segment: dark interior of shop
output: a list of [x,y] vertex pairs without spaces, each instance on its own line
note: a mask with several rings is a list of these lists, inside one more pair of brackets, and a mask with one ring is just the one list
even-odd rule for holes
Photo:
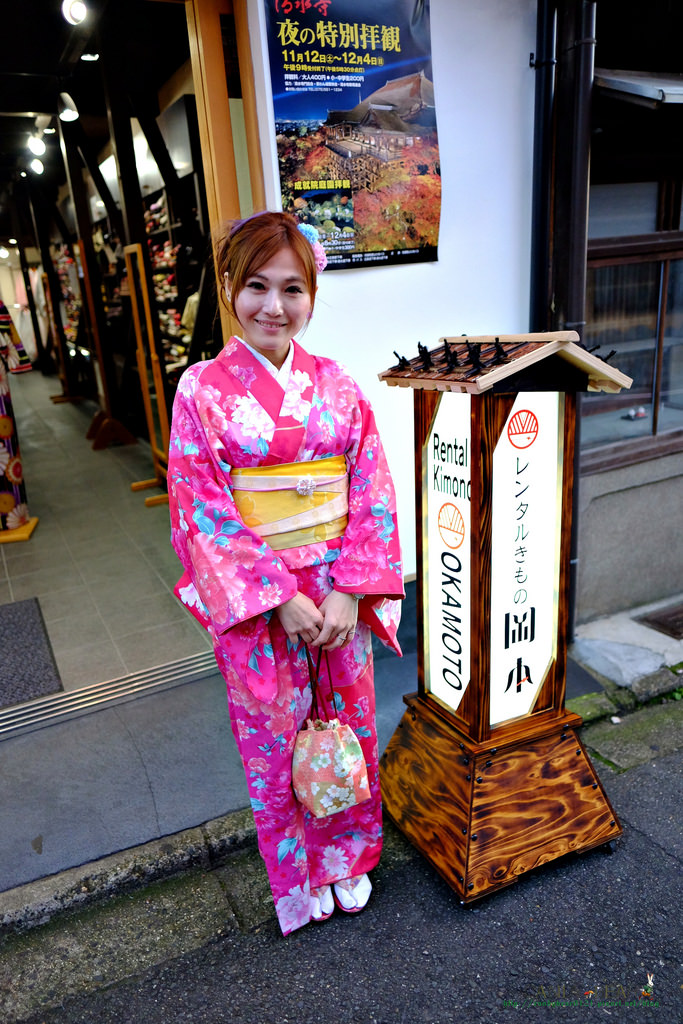
[[[6,286],[1,298],[36,342],[28,352],[34,373],[10,374],[14,412],[19,430],[27,507],[40,525],[27,542],[0,544],[0,605],[37,599],[65,690],[125,677],[208,650],[205,637],[171,595],[178,564],[169,545],[164,456],[165,434],[174,388],[184,364],[210,353],[220,337],[212,278],[207,272],[206,214],[185,5],[165,0],[88,0],[86,20],[73,26],[63,15],[61,0],[23,0],[3,10],[4,37],[10,40],[0,70],[0,243],[11,252],[6,264],[25,291],[24,308]],[[147,320],[133,311],[148,298],[157,317]],[[64,121],[58,116],[65,102],[78,110],[75,120]],[[153,380],[151,354],[158,356],[163,378]],[[106,181],[100,167],[118,160]],[[44,143],[37,153],[28,148],[29,138]],[[137,250],[123,252],[130,240],[138,240]],[[19,700],[41,695],[17,690]],[[191,306],[193,317],[181,323]]]
[[[72,95],[80,115],[79,122],[88,147],[97,154],[110,138],[105,91],[100,61],[83,60],[83,55],[100,53],[100,60],[109,52],[114,75],[109,87],[118,91],[130,102],[132,111],[158,115],[158,90],[190,59],[184,4],[151,0],[94,0],[88,4],[88,15],[81,25],[70,25],[63,16],[59,0],[26,0],[7,5],[3,13],[3,34],[12,44],[6,47],[0,73],[0,237],[16,232],[12,219],[12,185],[27,163],[26,139],[35,131],[37,117],[42,125],[56,127],[60,91]],[[49,142],[43,161],[45,169],[40,185],[49,199],[66,179],[57,132]],[[31,224],[25,226],[27,241],[33,244]]]

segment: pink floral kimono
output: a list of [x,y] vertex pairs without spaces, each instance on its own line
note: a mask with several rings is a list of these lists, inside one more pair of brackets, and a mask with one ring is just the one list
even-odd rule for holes
[[[267,868],[280,927],[285,935],[310,921],[309,889],[372,870],[380,858],[382,831],[372,660],[371,631],[400,654],[396,637],[403,586],[393,487],[370,405],[344,369],[331,359],[313,357],[296,343],[286,392],[240,340],[233,338],[215,360],[193,365],[182,376],[175,400],[168,472],[173,545],[186,570],[175,592],[212,635],[218,665],[226,681],[232,729],[244,763],[261,853]],[[295,799],[291,783],[291,762],[296,733],[306,719],[311,699],[304,644],[291,645],[273,609],[302,591],[319,605],[334,584],[336,590],[365,595],[359,603],[359,623],[352,643],[328,654],[337,716],[351,725],[362,744],[369,771],[372,799],[324,819],[314,819]],[[246,524],[235,503],[230,471],[323,459],[344,455],[348,474],[348,523],[341,537],[276,550]],[[323,656],[322,678],[328,680]]]

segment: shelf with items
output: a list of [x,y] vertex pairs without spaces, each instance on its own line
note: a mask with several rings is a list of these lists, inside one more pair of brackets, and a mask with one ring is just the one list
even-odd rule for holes
[[148,236],[162,232],[168,232],[169,224],[168,199],[165,191],[162,191],[156,199],[151,200],[144,210],[145,229]]
[[[175,388],[180,374],[188,363],[192,332],[183,321],[188,298],[197,291],[202,268],[197,257],[197,250],[204,242],[197,216],[196,204],[193,200],[197,189],[193,174],[179,182],[183,192],[173,195],[165,188],[145,199],[145,222],[154,293],[154,302],[163,354],[163,365],[167,373],[171,394]],[[179,209],[185,212],[186,222],[180,220],[174,207],[173,196]]]
[[[189,363],[203,357],[194,340],[194,319],[187,310],[195,309],[204,267],[207,245],[198,214],[196,174],[190,174],[178,181],[174,188],[161,190],[144,198],[146,237],[138,247],[126,245],[126,289],[120,289],[126,303],[131,302],[137,341],[136,364],[142,390],[150,435],[158,436],[163,448],[163,434],[167,427],[161,428],[164,411],[159,405],[159,396],[163,397],[165,408],[169,410],[180,376]],[[142,251],[148,275],[144,287],[139,280]],[[202,351],[213,342],[209,326],[209,340],[203,339]],[[141,320],[143,308],[145,323]]]

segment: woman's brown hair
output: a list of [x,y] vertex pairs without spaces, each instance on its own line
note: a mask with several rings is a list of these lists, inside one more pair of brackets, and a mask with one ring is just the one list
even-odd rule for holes
[[[234,302],[250,277],[273,258],[282,248],[289,247],[299,259],[302,267],[304,282],[313,308],[317,285],[317,271],[314,253],[311,244],[298,228],[298,220],[290,214],[277,212],[264,212],[230,224],[216,242],[216,260],[222,299],[230,312],[234,315]],[[231,297],[228,301],[223,284],[226,273],[230,283]]]

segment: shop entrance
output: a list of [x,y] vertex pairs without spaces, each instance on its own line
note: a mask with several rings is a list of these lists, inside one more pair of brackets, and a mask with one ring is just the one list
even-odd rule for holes
[[[215,670],[209,638],[171,593],[182,568],[171,548],[165,485],[166,418],[183,367],[219,351],[223,338],[210,251],[211,224],[251,212],[258,168],[232,139],[254,136],[245,126],[237,27],[248,50],[245,5],[236,13],[228,0],[91,4],[91,25],[68,27],[59,11],[30,0],[10,15],[17,50],[3,66],[0,111],[0,238],[9,253],[0,263],[0,292],[33,364],[33,372],[9,375],[29,513],[40,521],[29,543],[0,543],[0,602],[20,613],[39,602],[38,625],[19,632],[11,654],[19,670],[39,647],[41,617],[49,660],[54,657],[60,690],[17,699],[18,690],[0,705],[0,736],[37,710],[29,706],[36,697],[47,716],[68,709],[71,694],[95,703],[126,693],[142,692]],[[47,141],[39,178],[24,154],[28,136]],[[69,126],[57,120],[66,92],[81,116]],[[162,377],[147,372],[156,358]],[[83,60],[100,49],[100,62]],[[220,147],[209,141],[215,130]]]

